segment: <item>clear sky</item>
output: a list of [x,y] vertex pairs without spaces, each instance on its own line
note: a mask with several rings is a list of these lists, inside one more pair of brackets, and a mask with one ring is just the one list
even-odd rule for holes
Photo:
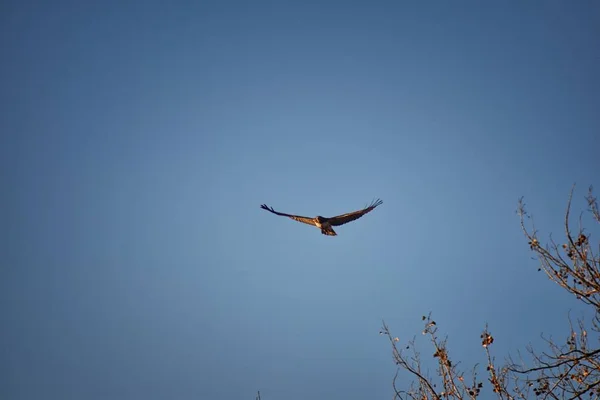
[[[253,399],[259,389],[264,400],[391,398],[394,367],[388,343],[378,334],[383,318],[403,342],[421,333],[421,316],[431,310],[457,357],[469,363],[483,360],[479,336],[488,321],[498,357],[538,341],[541,331],[564,336],[567,311],[574,304],[537,271],[515,215],[517,199],[524,195],[542,233],[559,235],[569,189],[576,182],[575,206],[582,210],[588,184],[600,185],[600,3],[596,1],[362,1],[72,1],[20,2],[8,0],[0,4],[0,177],[1,181],[0,336],[0,398],[15,399]],[[379,196],[385,203],[359,221],[337,228],[338,237],[323,236],[318,229],[260,210],[262,202],[288,213],[331,216],[358,209]]]

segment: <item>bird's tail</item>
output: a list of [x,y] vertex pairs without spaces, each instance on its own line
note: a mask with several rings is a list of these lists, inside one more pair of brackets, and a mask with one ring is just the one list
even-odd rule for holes
[[326,227],[328,228],[322,228],[321,230],[322,234],[330,236],[337,236],[337,233],[330,227]]

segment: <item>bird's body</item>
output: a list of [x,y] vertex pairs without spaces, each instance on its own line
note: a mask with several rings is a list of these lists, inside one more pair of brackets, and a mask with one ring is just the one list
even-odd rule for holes
[[337,235],[336,233],[331,226],[331,224],[327,218],[320,216],[316,216],[313,221],[315,226],[320,229],[322,233],[328,235],[333,236]]
[[328,218],[327,217],[317,216],[313,218],[306,217],[282,213],[275,211],[272,207],[268,207],[265,203],[260,207],[274,214],[287,217],[303,223],[315,226],[320,229],[322,234],[330,236],[337,236],[337,234],[331,226],[338,226],[355,220],[361,217],[371,211],[379,205],[383,203],[379,199],[361,210],[356,211]]

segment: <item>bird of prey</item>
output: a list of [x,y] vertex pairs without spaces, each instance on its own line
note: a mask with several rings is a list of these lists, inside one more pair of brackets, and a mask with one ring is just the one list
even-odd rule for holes
[[379,199],[378,199],[363,209],[332,217],[327,217],[317,216],[313,218],[277,212],[272,207],[268,207],[266,204],[262,204],[260,207],[274,214],[281,216],[288,217],[299,222],[315,226],[320,229],[322,234],[330,236],[335,236],[338,234],[333,230],[332,226],[339,226],[355,220],[370,212],[383,202]]

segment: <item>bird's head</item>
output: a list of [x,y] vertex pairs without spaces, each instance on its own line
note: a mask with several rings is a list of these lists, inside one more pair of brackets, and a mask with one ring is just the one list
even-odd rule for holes
[[315,218],[317,222],[321,223],[325,222],[326,219],[325,218],[321,216],[319,216],[315,217]]

